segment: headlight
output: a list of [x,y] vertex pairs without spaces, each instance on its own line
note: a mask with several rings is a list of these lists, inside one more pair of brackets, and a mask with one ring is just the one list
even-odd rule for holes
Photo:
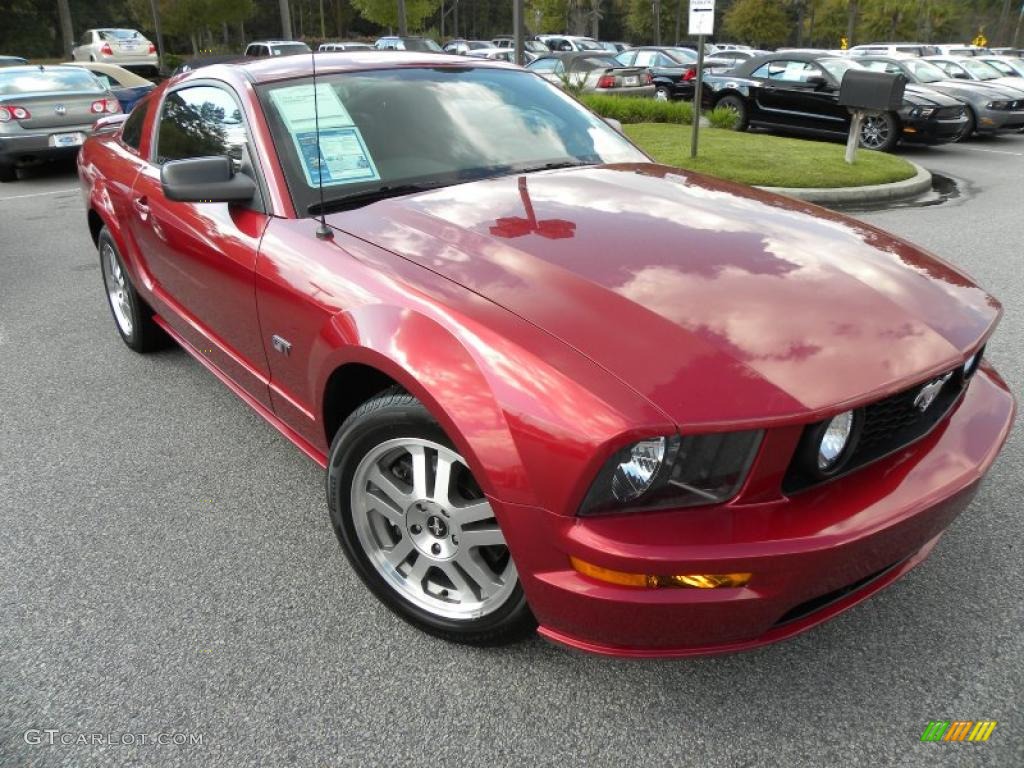
[[979,366],[984,352],[984,347],[983,347],[968,358],[963,367],[963,376],[964,380],[970,379],[974,374]]
[[639,441],[615,453],[603,466],[581,505],[579,512],[584,515],[616,511],[690,506],[723,503],[736,494],[747,474],[764,432],[755,430],[719,434],[657,437]]
[[986,104],[986,108],[992,110],[1007,110],[1011,109],[1013,102],[1011,101],[993,101]]
[[914,107],[910,112],[911,117],[930,117],[935,111],[935,109],[930,107]]

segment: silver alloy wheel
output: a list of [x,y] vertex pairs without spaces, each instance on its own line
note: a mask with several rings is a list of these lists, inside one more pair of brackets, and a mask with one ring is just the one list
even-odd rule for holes
[[663,88],[658,88],[655,92],[655,100],[660,101],[669,101],[669,95],[667,90]]
[[889,122],[885,116],[881,115],[869,115],[864,118],[861,129],[861,144],[865,147],[871,149],[876,149],[886,145],[890,137],[890,129]]
[[116,320],[123,334],[130,337],[133,331],[131,298],[125,276],[116,253],[110,243],[104,242],[101,248],[101,257],[104,280],[109,302]]
[[517,585],[517,573],[489,502],[477,488],[463,457],[450,449],[432,441],[409,437],[384,441],[364,456],[355,470],[350,495],[355,532],[369,561],[389,586],[410,602],[436,616],[452,619],[475,619],[493,613],[505,603]]

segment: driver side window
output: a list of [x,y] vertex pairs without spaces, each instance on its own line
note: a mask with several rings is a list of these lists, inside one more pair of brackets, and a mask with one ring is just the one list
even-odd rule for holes
[[173,91],[165,98],[160,115],[155,158],[158,165],[172,160],[210,156],[229,156],[238,168],[244,159],[247,140],[246,127],[241,110],[234,98],[222,88],[210,86],[194,86]]

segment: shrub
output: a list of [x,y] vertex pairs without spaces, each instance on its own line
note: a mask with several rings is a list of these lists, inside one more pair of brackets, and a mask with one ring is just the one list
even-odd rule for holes
[[707,117],[712,127],[729,130],[734,129],[738,121],[738,115],[735,110],[724,107],[717,107],[707,113]]
[[600,116],[615,119],[624,124],[639,123],[667,123],[692,124],[693,108],[691,103],[680,101],[660,101],[650,98],[643,98],[596,94],[583,94],[578,97],[582,103]]

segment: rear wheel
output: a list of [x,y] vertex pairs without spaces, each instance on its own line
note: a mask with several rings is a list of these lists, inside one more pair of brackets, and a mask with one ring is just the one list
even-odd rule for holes
[[734,94],[730,94],[719,99],[715,104],[716,109],[720,107],[731,110],[736,113],[736,121],[732,130],[741,131],[745,131],[749,123],[749,118],[747,108],[743,99],[739,96]]
[[662,101],[669,101],[671,97],[671,91],[667,86],[661,85],[656,88],[654,96],[655,100]]
[[15,182],[17,179],[17,173],[14,164],[9,162],[0,162],[0,183],[4,183]]
[[882,113],[880,114],[870,114],[864,117],[861,125],[860,138],[860,146],[869,149],[886,152],[894,150],[899,140],[899,123],[892,113]]
[[491,508],[465,461],[421,402],[396,388],[368,401],[344,422],[333,442],[328,470],[327,487],[332,525],[353,568],[378,599],[406,621],[430,633],[453,641],[478,645],[495,644],[517,640],[535,627],[503,534]]
[[167,337],[152,319],[153,313],[136,291],[125,268],[115,243],[105,226],[98,236],[98,247],[105,290],[112,315],[118,332],[125,344],[136,352],[145,353],[163,346]]

